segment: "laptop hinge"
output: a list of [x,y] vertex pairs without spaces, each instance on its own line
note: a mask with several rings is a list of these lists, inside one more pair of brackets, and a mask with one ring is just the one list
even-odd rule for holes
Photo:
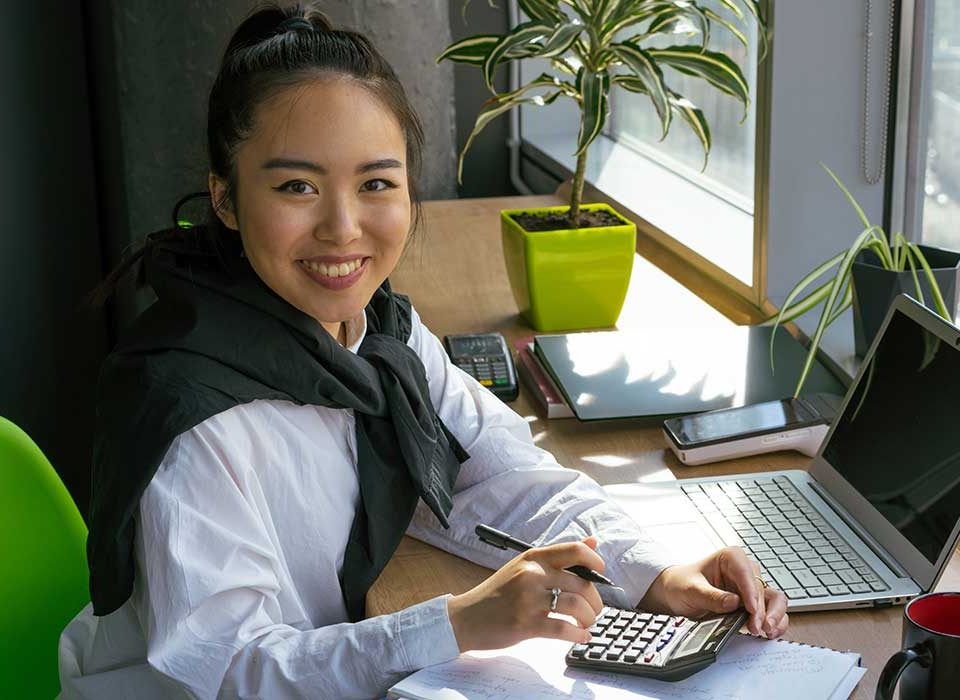
[[901,578],[912,578],[904,568],[887,554],[879,544],[855,521],[850,518],[843,509],[839,508],[834,502],[832,497],[813,479],[809,479],[808,483],[813,489],[845,524],[858,535],[861,539],[885,565]]

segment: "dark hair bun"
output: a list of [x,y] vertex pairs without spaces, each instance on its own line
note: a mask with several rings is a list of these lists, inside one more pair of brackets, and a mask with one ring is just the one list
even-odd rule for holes
[[258,8],[237,28],[226,51],[228,55],[237,50],[259,44],[274,37],[292,31],[310,31],[327,32],[332,31],[332,25],[326,16],[318,9],[312,6],[304,7],[299,4],[283,7],[271,4]]

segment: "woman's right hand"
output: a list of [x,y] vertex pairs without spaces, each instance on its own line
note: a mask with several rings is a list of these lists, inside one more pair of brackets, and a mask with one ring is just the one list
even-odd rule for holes
[[[592,626],[603,605],[595,585],[563,569],[578,564],[602,573],[605,563],[595,551],[598,542],[593,536],[579,542],[568,542],[530,549],[517,556],[476,587],[460,595],[452,596],[448,602],[448,613],[461,652],[477,649],[505,648],[530,637],[549,637],[575,642],[586,642],[591,638],[587,628]],[[554,587],[561,589],[556,612],[574,618],[577,624],[550,615],[551,591]]]

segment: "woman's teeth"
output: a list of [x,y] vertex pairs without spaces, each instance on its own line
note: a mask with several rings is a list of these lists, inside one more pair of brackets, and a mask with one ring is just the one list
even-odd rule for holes
[[347,275],[353,272],[362,265],[362,257],[349,262],[329,264],[313,262],[304,260],[300,261],[304,267],[323,276],[334,278]]

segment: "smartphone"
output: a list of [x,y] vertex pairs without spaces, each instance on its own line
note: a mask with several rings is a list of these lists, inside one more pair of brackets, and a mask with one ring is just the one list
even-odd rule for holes
[[695,465],[791,448],[812,457],[816,454],[835,414],[839,399],[830,395],[816,395],[810,398],[790,398],[666,419],[663,429],[668,444],[683,464]]

